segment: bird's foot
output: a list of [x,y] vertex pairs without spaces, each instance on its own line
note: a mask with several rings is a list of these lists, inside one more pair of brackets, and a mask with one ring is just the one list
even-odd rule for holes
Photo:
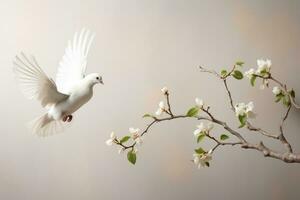
[[62,122],[71,122],[73,118],[73,116],[71,115],[67,115],[65,116],[64,116],[62,120],[64,121]]

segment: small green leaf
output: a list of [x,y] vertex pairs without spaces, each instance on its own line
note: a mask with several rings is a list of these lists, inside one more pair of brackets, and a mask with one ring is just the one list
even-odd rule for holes
[[282,98],[282,96],[281,95],[277,95],[275,101],[276,103],[280,101]]
[[242,67],[244,64],[244,62],[242,61],[237,61],[235,64]]
[[145,118],[149,117],[153,118],[153,116],[149,114],[145,114],[144,116],[143,114],[143,118]]
[[239,115],[239,118],[238,116],[240,123],[239,129],[240,128],[241,128],[245,126],[246,125],[247,117],[246,115]]
[[289,91],[289,95],[290,94],[292,98],[295,98],[295,91],[292,89],[293,90]]
[[290,97],[287,95],[286,95],[281,99],[283,100],[283,104],[286,106],[289,106],[291,102],[290,101]]
[[128,141],[130,138],[130,136],[124,136],[120,141],[120,143],[124,143]]
[[134,165],[136,162],[136,154],[137,153],[133,152],[133,150],[132,150],[127,153],[127,157],[128,161]]
[[197,115],[199,111],[199,107],[193,107],[189,109],[186,115],[189,117],[193,117]]
[[259,73],[263,76],[268,74],[268,71],[267,73],[266,69],[263,70]]
[[200,147],[197,149],[195,149],[195,152],[198,154],[202,154],[206,152]]
[[232,76],[238,80],[239,80],[243,79],[243,75],[241,71],[237,70],[235,70],[232,75]]
[[210,167],[210,163],[209,162],[205,162],[205,165],[208,167]]
[[223,69],[221,72],[221,76],[224,77],[227,75],[227,70]]
[[276,102],[277,102],[281,101],[284,96],[284,94],[282,93],[280,93],[276,95],[275,103]]
[[229,138],[229,136],[225,134],[222,134],[220,137],[221,140],[225,140]]
[[252,76],[250,80],[251,85],[254,86],[255,84],[255,83],[257,76],[253,75]]
[[197,141],[197,143],[201,142],[205,137],[206,135],[202,133],[198,136]]

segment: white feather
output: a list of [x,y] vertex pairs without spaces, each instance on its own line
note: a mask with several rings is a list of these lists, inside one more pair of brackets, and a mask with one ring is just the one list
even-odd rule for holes
[[95,35],[91,34],[89,30],[82,29],[78,38],[78,34],[76,32],[72,42],[69,41],[63,57],[59,64],[58,71],[56,77],[56,82],[58,89],[61,93],[67,94],[71,94],[74,87],[80,80],[84,78],[85,73],[87,64],[87,57],[90,47]]
[[37,136],[44,137],[52,135],[55,133],[59,133],[63,131],[64,130],[62,122],[58,120],[55,120],[47,113],[31,121],[28,125],[33,134],[36,134]]
[[63,94],[57,91],[57,88],[53,80],[49,79],[40,67],[37,62],[33,56],[29,59],[24,53],[19,54],[21,55],[15,57],[14,64],[14,70],[21,89],[26,97],[30,99],[36,99],[40,101],[43,107],[50,106],[58,102],[68,98],[68,95]]

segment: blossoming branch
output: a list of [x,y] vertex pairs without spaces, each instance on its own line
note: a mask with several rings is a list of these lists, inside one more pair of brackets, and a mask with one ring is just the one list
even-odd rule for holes
[[[295,101],[295,93],[293,89],[287,87],[287,85],[274,78],[271,73],[271,68],[272,64],[270,60],[265,60],[261,59],[257,61],[257,70],[252,68],[244,73],[241,72],[244,63],[239,61],[228,71],[224,69],[219,73],[213,70],[206,69],[200,66],[200,71],[209,73],[215,76],[222,81],[229,100],[229,105],[234,115],[241,124],[237,127],[229,127],[226,122],[221,120],[214,114],[210,110],[210,106],[206,105],[202,99],[195,98],[195,105],[188,109],[185,114],[174,114],[171,108],[170,98],[170,94],[167,87],[160,89],[166,99],[159,102],[158,108],[154,114],[145,114],[143,118],[150,118],[152,121],[147,125],[143,131],[137,128],[129,128],[129,134],[119,138],[112,132],[110,137],[106,142],[107,146],[115,145],[120,147],[119,154],[127,150],[127,158],[130,163],[135,164],[137,159],[137,145],[142,145],[144,135],[148,132],[153,125],[165,121],[180,119],[195,119],[201,121],[197,126],[196,124],[197,129],[193,133],[196,141],[200,146],[195,149],[193,155],[193,162],[198,168],[203,167],[209,167],[214,153],[216,149],[222,146],[239,146],[244,149],[252,149],[261,152],[265,157],[269,157],[289,163],[300,163],[300,153],[294,153],[291,145],[285,136],[284,129],[284,123],[287,119],[291,108],[300,109],[300,106]],[[275,96],[275,102],[281,102],[286,107],[286,111],[280,123],[278,133],[271,133],[249,122],[251,118],[255,118],[254,103],[251,101],[247,103],[241,102],[235,104],[231,92],[228,86],[227,81],[232,77],[238,80],[242,80],[245,76],[250,80],[250,84],[254,86],[258,79],[262,79],[261,89],[268,88],[271,80],[277,85],[271,90]],[[286,150],[282,152],[267,147],[261,140],[257,143],[250,143],[238,130],[243,128],[247,130],[281,142]],[[215,145],[210,149],[206,150],[201,147],[201,143],[204,138],[214,141]],[[213,130],[215,125],[223,127],[227,132],[218,136]],[[231,136],[234,142],[226,142]]]

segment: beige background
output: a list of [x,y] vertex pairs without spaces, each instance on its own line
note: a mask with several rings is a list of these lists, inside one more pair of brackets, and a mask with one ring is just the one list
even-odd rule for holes
[[[90,0],[49,0],[45,1],[37,0],[0,0],[0,63],[1,111],[0,146],[0,200],[108,199],[152,200],[157,199],[250,199],[300,199],[300,164],[286,164],[280,161],[264,158],[259,152],[228,147],[217,150],[209,169],[197,170],[190,161],[196,143],[192,133],[198,122],[179,120],[158,125],[144,138],[145,142],[139,152],[137,165],[133,167],[126,160],[125,155],[117,155],[117,148],[108,148],[104,143],[112,130],[121,135],[126,134],[130,126],[143,128],[147,122],[140,117],[146,112],[155,112],[158,103],[162,98],[160,88],[165,85],[170,88],[174,110],[178,113],[185,112],[193,103],[196,96],[201,97],[212,106],[212,112],[236,128],[237,121],[229,110],[227,98],[221,83],[209,75],[200,73],[196,67],[200,64],[217,70],[230,65],[239,58],[246,62],[246,69],[254,67],[257,58],[270,58],[273,62],[273,72],[279,79],[284,80],[300,94],[300,53],[300,1],[271,1],[253,0],[249,1],[151,0],[113,0],[108,1]],[[37,138],[29,133],[25,126],[25,123],[44,112],[36,101],[28,101],[22,95],[14,81],[12,71],[12,58],[21,50],[34,54],[47,73],[54,77],[57,65],[63,54],[68,39],[81,27],[87,27],[97,34],[89,55],[88,72],[98,72],[103,75],[105,86],[96,86],[94,99],[76,114],[73,124],[65,133],[44,139]],[[271,131],[277,131],[279,121],[284,111],[283,107],[274,103],[271,89],[262,91],[257,88],[251,88],[247,80],[239,82],[235,81],[230,82],[236,101],[255,101],[255,111],[259,114],[255,123]],[[296,151],[300,151],[299,121],[300,115],[292,110],[289,120],[286,134]],[[267,140],[266,144],[273,143],[272,147],[281,148],[280,144]],[[251,137],[252,133],[244,132],[252,141],[258,141],[257,137]],[[204,147],[209,148],[211,144],[206,141]],[[216,134],[222,133],[220,129],[216,129]]]

